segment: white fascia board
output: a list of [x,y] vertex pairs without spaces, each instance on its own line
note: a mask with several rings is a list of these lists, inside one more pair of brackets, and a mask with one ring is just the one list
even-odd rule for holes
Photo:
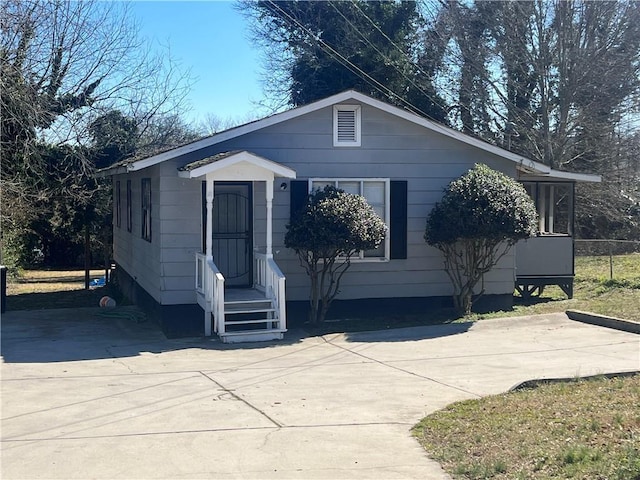
[[548,174],[544,175],[538,173],[528,174],[524,174],[520,176],[519,180],[524,181],[538,181],[542,182],[565,181],[575,182],[598,183],[602,182],[602,177],[599,175],[567,172],[549,169],[551,170]]
[[[179,171],[179,176],[183,178],[197,178],[226,169],[240,163],[247,163],[252,165],[261,170],[270,172],[276,177],[281,177],[295,179],[297,175],[295,171],[287,167],[259,156],[244,151],[223,159],[197,168],[189,171]],[[251,178],[246,179],[251,181]]]

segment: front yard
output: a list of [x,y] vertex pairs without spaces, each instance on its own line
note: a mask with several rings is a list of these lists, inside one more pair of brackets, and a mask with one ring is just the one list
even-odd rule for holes
[[640,476],[640,412],[637,407],[640,396],[640,374],[631,377],[603,378],[548,384],[475,400],[456,403],[423,419],[414,429],[414,434],[430,456],[442,464],[443,468],[455,478],[468,479],[582,479],[637,480]]

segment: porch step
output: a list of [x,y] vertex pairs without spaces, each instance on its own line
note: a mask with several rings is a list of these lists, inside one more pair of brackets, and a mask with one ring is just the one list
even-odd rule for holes
[[273,308],[245,309],[233,309],[231,310],[225,309],[225,315],[230,315],[251,314],[274,313],[277,311]]
[[224,311],[225,315],[252,314],[262,314],[275,313],[276,311],[270,299],[262,298],[256,298],[258,299],[225,301],[225,306]]
[[264,293],[254,289],[244,290],[236,289],[225,292],[224,318],[225,331],[221,336],[224,342],[259,341],[282,338],[283,330],[279,329],[280,325],[277,310],[274,306],[271,299],[265,298]]
[[267,297],[264,297],[260,298],[246,299],[226,300],[225,298],[225,305],[230,305],[251,304],[269,304],[271,303],[270,299],[266,298]]
[[278,319],[261,318],[261,319],[239,320],[227,320],[226,322],[226,326],[242,325],[257,324],[270,322],[271,323],[277,323]]
[[259,342],[262,341],[279,340],[283,339],[286,329],[263,329],[259,330],[240,331],[232,332],[226,332],[220,336],[221,340],[225,343]]

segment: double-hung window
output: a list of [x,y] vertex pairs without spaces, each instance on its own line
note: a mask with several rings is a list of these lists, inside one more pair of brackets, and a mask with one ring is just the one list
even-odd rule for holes
[[116,180],[115,189],[115,204],[114,209],[115,223],[116,227],[121,228],[121,182]]
[[132,217],[132,189],[131,180],[127,180],[126,185],[126,211],[127,231],[132,233],[132,226],[133,222]]
[[141,181],[141,209],[142,231],[141,235],[144,240],[151,242],[151,232],[152,234],[151,225],[151,178],[143,178]]
[[[368,204],[372,206],[376,213],[381,217],[388,227],[390,223],[390,184],[389,179],[344,179],[314,178],[309,180],[309,191],[322,189],[326,186],[333,186],[342,190],[348,193],[361,195],[365,198]],[[389,249],[389,235],[388,234],[378,248],[359,252],[351,260],[374,261],[387,260],[390,258]]]

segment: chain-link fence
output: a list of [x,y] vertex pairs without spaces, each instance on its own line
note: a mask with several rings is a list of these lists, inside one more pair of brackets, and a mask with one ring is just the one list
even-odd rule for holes
[[576,256],[595,256],[616,255],[620,255],[636,253],[640,253],[640,240],[625,240],[603,239],[575,239],[575,252]]
[[[611,279],[632,278],[640,278],[640,240],[632,240],[594,239],[589,240],[575,239],[575,253],[577,257],[583,257],[583,260],[576,266],[577,270],[579,265],[586,271],[592,274],[597,273],[597,276]],[[584,258],[585,257],[596,257],[591,259]]]

